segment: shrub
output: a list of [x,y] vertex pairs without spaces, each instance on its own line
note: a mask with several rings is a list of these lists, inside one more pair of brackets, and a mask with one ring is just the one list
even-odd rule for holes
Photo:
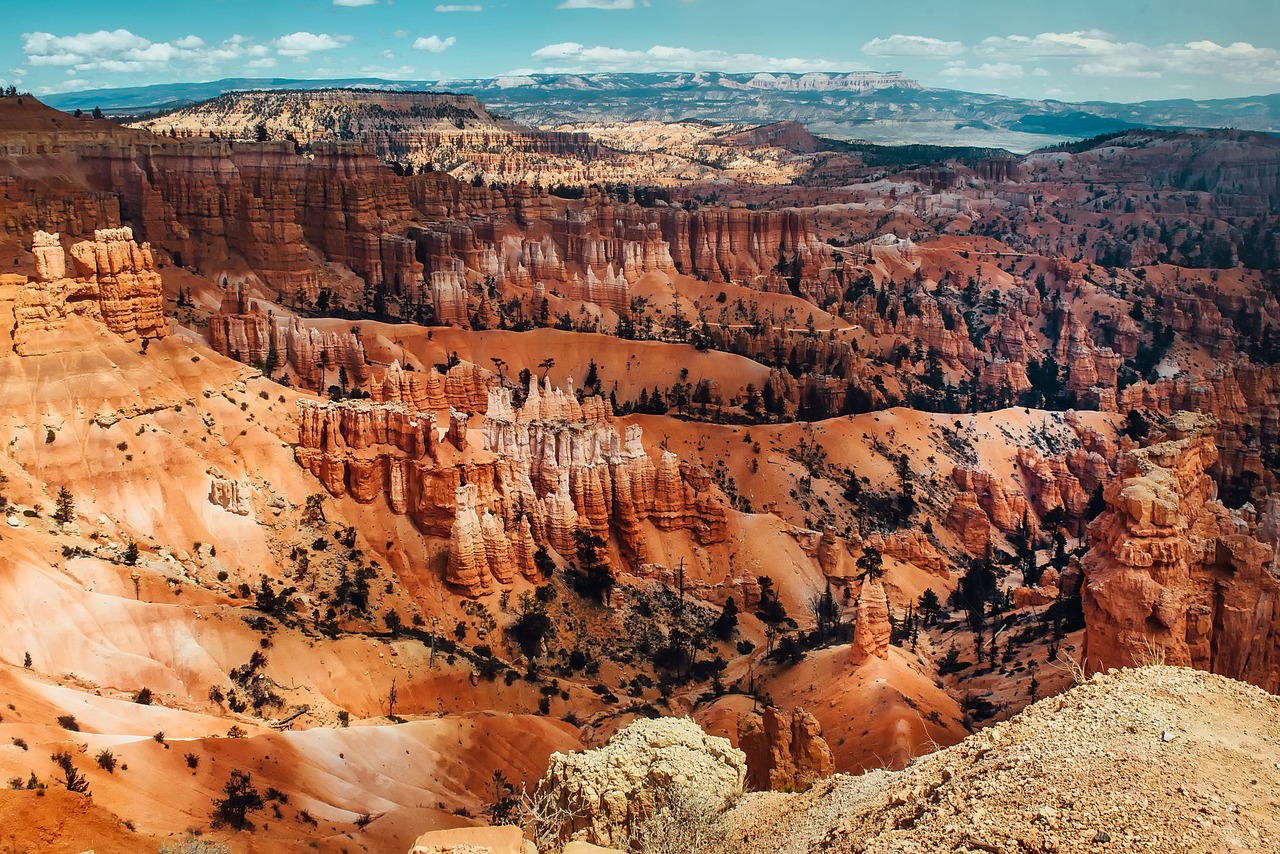
[[109,773],[114,773],[117,764],[117,760],[113,753],[109,750],[104,749],[97,755],[96,760],[99,767]]
[[239,770],[233,770],[223,788],[224,797],[213,801],[212,823],[214,827],[230,826],[239,831],[245,829],[248,823],[248,813],[262,810],[265,805],[263,800],[252,783],[250,774]]
[[135,694],[133,701],[134,703],[142,705],[151,705],[153,698],[153,693],[149,688],[144,687]]
[[81,772],[75,769],[71,755],[66,751],[59,751],[50,756],[51,760],[63,771],[63,783],[68,791],[88,795],[90,794],[88,781]]
[[189,752],[184,756],[188,768],[195,770],[197,768],[200,760],[200,757],[196,754]]
[[69,714],[64,714],[56,718],[58,724],[65,730],[78,732],[80,729],[79,724],[74,716]]

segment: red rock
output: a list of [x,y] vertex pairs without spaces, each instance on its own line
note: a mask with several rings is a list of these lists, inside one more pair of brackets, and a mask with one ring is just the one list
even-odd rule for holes
[[1104,489],[1108,509],[1089,526],[1091,546],[1081,563],[1084,579],[1082,590],[1086,623],[1085,666],[1092,670],[1131,665],[1150,659],[1195,667],[1257,684],[1273,692],[1280,688],[1280,580],[1267,569],[1273,556],[1271,547],[1248,534],[1246,525],[1216,500],[1216,486],[1205,470],[1217,459],[1213,421],[1203,416],[1180,412],[1169,427],[1177,438],[1123,454],[1119,476]]
[[945,526],[957,535],[966,551],[975,556],[984,555],[991,541],[991,526],[987,514],[979,504],[976,494],[971,491],[963,491],[956,496],[945,519]]
[[868,579],[863,582],[862,589],[857,601],[857,616],[852,644],[852,660],[855,666],[861,664],[872,657],[887,658],[890,640],[891,630],[889,619],[888,600],[882,583],[877,580]]
[[769,705],[762,714],[748,712],[740,715],[737,722],[738,746],[746,754],[747,772],[746,787],[754,791],[788,791],[805,790],[816,781],[834,773],[834,761],[829,747],[822,737],[820,725],[812,715],[800,708],[790,716]]

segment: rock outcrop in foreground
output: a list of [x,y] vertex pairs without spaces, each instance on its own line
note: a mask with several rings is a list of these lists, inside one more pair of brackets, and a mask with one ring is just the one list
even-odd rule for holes
[[1280,782],[1274,747],[1280,740],[1280,698],[1226,678],[1184,668],[1156,667],[1100,674],[1063,695],[1042,700],[1015,717],[927,757],[899,773],[874,772],[858,777],[839,775],[820,782],[804,795],[747,794],[716,828],[719,843],[705,850],[736,854],[807,854],[811,852],[863,852],[867,854],[932,854],[936,852],[1181,852],[1274,851],[1280,843],[1280,821],[1273,804]]
[[545,815],[563,817],[559,838],[573,838],[597,844],[625,848],[643,832],[645,822],[679,801],[682,811],[711,817],[725,810],[743,790],[746,774],[745,756],[726,739],[705,734],[693,721],[679,717],[635,721],[611,738],[604,747],[582,752],[552,754],[547,772],[538,785],[536,798]]
[[1244,514],[1228,510],[1216,497],[1216,484],[1206,472],[1219,456],[1214,437],[1216,422],[1204,416],[1182,412],[1168,421],[1171,440],[1127,452],[1121,460],[1119,477],[1107,484],[1104,493],[1108,509],[1089,526],[1092,546],[1082,562],[1084,581],[1082,592],[1086,626],[1085,665],[1092,670],[1129,666],[1151,658],[1178,665],[1187,665],[1251,682],[1273,692],[1280,691],[1280,578],[1276,577],[1271,546],[1256,539]]
[[37,278],[22,288],[15,307],[14,350],[20,355],[42,355],[66,344],[56,341],[69,316],[78,315],[103,323],[108,330],[127,340],[164,338],[168,333],[168,322],[164,314],[162,284],[148,243],[137,244],[129,227],[95,230],[93,241],[81,241],[71,246],[71,269],[58,235],[36,230],[32,240]]

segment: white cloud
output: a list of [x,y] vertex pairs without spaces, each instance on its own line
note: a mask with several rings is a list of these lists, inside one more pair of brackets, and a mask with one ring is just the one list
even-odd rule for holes
[[277,64],[277,60],[272,57],[266,57],[264,58],[254,59],[249,61],[245,66],[249,68],[274,68]]
[[243,36],[235,35],[216,45],[209,45],[198,36],[188,35],[169,42],[153,42],[124,29],[62,36],[41,32],[23,34],[23,50],[28,66],[45,67],[60,67],[73,74],[90,71],[105,71],[126,73],[170,71],[180,67],[204,71],[211,70],[221,63],[266,54],[266,48]]
[[863,45],[862,49],[863,53],[873,56],[950,57],[958,55],[966,50],[965,45],[958,41],[946,41],[931,37],[895,34],[887,38],[874,38]]
[[634,8],[634,0],[564,0],[557,8],[564,9],[589,9],[612,10],[624,10]]
[[394,68],[375,65],[366,65],[359,68],[359,73],[363,76],[387,79],[406,79],[417,75],[417,69],[411,66],[403,65]]
[[378,0],[333,0],[333,5],[341,7],[359,7],[376,4]]
[[345,35],[315,34],[304,31],[300,31],[277,38],[273,43],[281,56],[304,57],[314,52],[331,50],[340,48],[351,40],[350,36]]
[[434,34],[428,37],[416,39],[412,45],[415,50],[424,51],[432,53],[442,53],[452,47],[456,42],[455,36],[449,36],[444,39],[440,39],[437,35]]
[[1016,79],[1024,76],[1024,68],[1020,65],[1005,62],[985,63],[979,66],[969,66],[961,61],[950,64],[941,72],[943,76],[954,78],[978,78],[1002,80]]
[[442,4],[434,7],[434,11],[438,13],[479,12],[483,10],[483,6],[476,4],[467,5],[451,4]]
[[99,30],[93,33],[80,33],[73,36],[55,36],[51,33],[39,32],[24,34],[24,51],[31,65],[40,66],[44,65],[90,67],[97,62],[123,56],[132,51],[144,49],[152,43],[122,28],[112,31]]
[[1243,42],[1226,45],[1204,40],[1181,44],[1150,45],[1134,42],[1123,42],[1102,31],[1089,30],[1066,33],[1042,33],[1032,36],[1016,35],[986,38],[974,48],[974,53],[1002,60],[1075,59],[1078,63],[1070,69],[1077,74],[1097,77],[1160,78],[1166,75],[1188,75],[1218,77],[1242,84],[1268,86],[1280,84],[1280,51]]
[[543,71],[554,73],[593,71],[643,72],[650,71],[792,72],[829,71],[850,71],[848,63],[839,64],[824,59],[778,58],[746,53],[732,53],[716,50],[704,50],[658,45],[642,51],[600,46],[586,46],[574,41],[544,46],[533,52],[532,57],[547,64]]
[[993,36],[982,40],[974,49],[975,53],[1002,59],[1027,59],[1096,56],[1108,55],[1145,46],[1118,42],[1108,33],[1098,30],[1088,30],[1065,33],[1041,33],[1034,36],[1013,35],[1002,37]]

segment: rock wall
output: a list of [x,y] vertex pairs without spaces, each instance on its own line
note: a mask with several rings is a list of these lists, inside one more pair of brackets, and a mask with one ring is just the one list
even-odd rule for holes
[[33,355],[65,349],[69,342],[56,340],[69,315],[79,315],[102,323],[110,331],[128,341],[163,338],[170,332],[164,313],[162,284],[148,243],[137,244],[129,227],[95,230],[93,241],[82,241],[71,246],[71,270],[58,235],[37,231],[32,238],[37,278],[21,289],[15,308],[14,348],[20,355]]
[[[108,194],[83,214],[97,224],[127,217],[140,233],[182,265],[216,277],[237,257],[285,304],[313,309],[326,307],[421,319],[429,308],[439,322],[468,326],[484,282],[491,277],[509,299],[542,282],[568,300],[594,303],[619,314],[629,310],[631,283],[647,272],[682,272],[714,281],[763,282],[781,261],[805,276],[816,278],[828,252],[798,211],[749,211],[742,204],[694,209],[620,203],[592,189],[581,199],[563,199],[528,183],[474,187],[440,173],[399,176],[368,148],[345,142],[315,142],[305,158],[289,143],[155,138],[153,144],[77,145],[68,152],[79,164],[91,189],[116,194],[116,210],[97,210],[112,200]],[[315,257],[350,268],[358,277],[322,281]],[[49,213],[49,222],[62,222],[73,216]]]
[[283,325],[271,310],[264,312],[260,304],[250,298],[245,287],[241,286],[225,295],[219,312],[209,317],[209,338],[211,347],[218,352],[247,364],[272,366],[272,362],[290,367],[305,386],[322,392],[330,385],[340,385],[344,372],[349,387],[358,387],[370,379],[371,372],[361,340],[354,332],[328,332],[306,325],[297,317],[290,318]]
[[1155,657],[1172,664],[1188,665],[1257,684],[1273,692],[1280,691],[1280,586],[1271,546],[1256,538],[1248,520],[1219,503],[1215,482],[1205,471],[1216,461],[1215,422],[1204,416],[1180,412],[1169,421],[1170,440],[1122,454],[1120,475],[1105,487],[1106,510],[1089,527],[1091,547],[1082,561],[1086,667],[1095,670],[1126,666]]
[[[547,384],[540,390],[532,383],[522,408],[513,407],[509,388],[491,387],[482,428],[484,449],[467,440],[466,417],[453,410],[443,441],[437,430],[435,413],[398,402],[300,401],[300,433],[294,456],[336,496],[349,494],[362,504],[385,499],[393,512],[408,515],[426,536],[448,540],[447,580],[474,596],[490,592],[495,582],[510,583],[517,574],[534,577],[533,553],[541,543],[569,559],[576,554],[574,531],[584,529],[617,543],[632,565],[642,563],[648,549],[643,521],[650,521],[662,530],[687,530],[703,545],[725,539],[726,513],[724,501],[708,474],[668,453],[655,464],[643,447],[641,429],[632,424],[619,436],[606,400],[596,397],[579,402],[572,389],[556,389]],[[404,388],[406,374],[400,371],[397,388]]]
[[806,789],[816,781],[834,773],[834,762],[830,748],[822,737],[820,724],[811,714],[799,708],[790,716],[773,707],[767,707],[762,714],[748,712],[739,716],[737,724],[738,745],[746,756],[747,770],[746,787],[753,791],[793,791]]

